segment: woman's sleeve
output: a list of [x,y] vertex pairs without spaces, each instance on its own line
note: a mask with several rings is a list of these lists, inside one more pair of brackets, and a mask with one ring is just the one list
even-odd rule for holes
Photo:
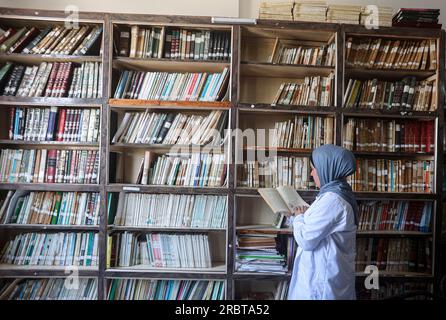
[[322,239],[323,239],[334,231],[339,222],[339,219],[344,210],[336,196],[331,194],[326,194],[318,202],[314,203],[314,207],[310,207],[307,212],[296,217],[293,222],[293,234],[298,245],[305,251],[310,251],[315,249]]

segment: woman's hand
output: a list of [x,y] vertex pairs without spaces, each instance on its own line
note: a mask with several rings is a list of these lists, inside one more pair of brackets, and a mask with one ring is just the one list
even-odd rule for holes
[[293,210],[289,216],[297,216],[301,214],[304,214],[305,212],[308,208],[307,206],[296,206],[298,207],[294,207]]

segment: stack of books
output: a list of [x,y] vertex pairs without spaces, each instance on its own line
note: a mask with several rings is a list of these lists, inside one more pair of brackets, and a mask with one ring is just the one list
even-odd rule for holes
[[326,14],[328,7],[326,0],[300,0],[295,2],[293,12],[293,17],[295,21],[323,22],[325,22],[326,18]]
[[361,6],[347,5],[330,5],[327,12],[327,17],[326,21],[332,23],[355,24],[359,24],[360,19],[360,15],[362,7]]
[[293,10],[294,2],[277,2],[279,3],[261,2],[259,9],[259,19],[263,19],[286,20],[293,20]]
[[440,9],[411,8],[400,8],[393,18],[392,23],[393,26],[406,27],[432,28],[436,28],[441,29],[442,25],[438,23],[438,17],[440,14]]
[[276,247],[276,236],[264,235],[240,235],[237,239],[236,266],[237,271],[250,272],[264,272],[280,274],[284,274],[287,272],[286,259],[284,255],[279,253]]
[[367,5],[361,9],[360,20],[360,24],[362,25],[376,27],[391,27],[392,25],[393,9],[390,7],[379,6],[371,5]]

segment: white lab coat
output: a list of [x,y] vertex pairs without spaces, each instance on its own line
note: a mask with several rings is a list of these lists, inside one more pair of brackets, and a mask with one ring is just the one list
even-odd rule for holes
[[289,289],[288,299],[308,300],[349,299],[356,299],[355,286],[356,225],[354,219],[354,213],[351,205],[340,196],[332,192],[327,192],[317,198],[304,214],[292,217],[293,233],[298,246],[294,263],[294,267]]

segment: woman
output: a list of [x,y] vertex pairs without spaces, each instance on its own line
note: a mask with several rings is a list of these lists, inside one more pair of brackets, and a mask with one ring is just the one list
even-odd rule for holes
[[298,245],[292,276],[289,289],[288,299],[355,299],[355,270],[356,236],[358,208],[355,197],[350,186],[346,181],[346,177],[354,173],[356,169],[356,163],[353,153],[343,148],[332,145],[325,145],[313,150],[310,161],[312,170],[311,175],[320,191],[312,205],[308,208],[304,207],[296,208],[291,219],[294,237]]

